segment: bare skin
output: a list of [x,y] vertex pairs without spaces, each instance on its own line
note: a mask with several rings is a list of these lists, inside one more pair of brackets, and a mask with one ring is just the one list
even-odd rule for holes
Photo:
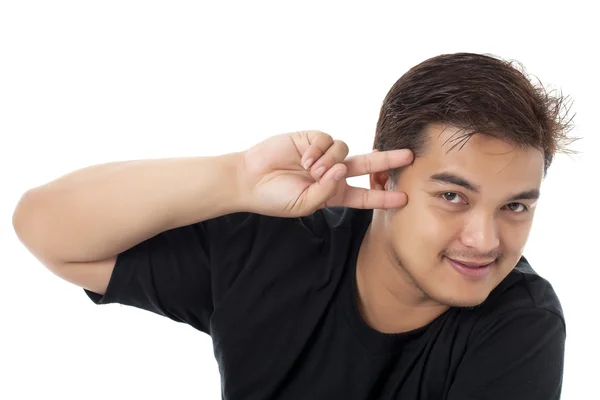
[[[320,131],[304,131],[273,136],[243,152],[210,157],[127,161],[87,167],[30,190],[22,197],[13,216],[13,224],[20,239],[39,260],[58,275],[80,286],[103,294],[118,253],[160,232],[233,212],[249,212],[282,217],[295,217],[308,215],[323,207],[341,206],[375,210],[373,220],[361,246],[357,268],[358,299],[364,320],[380,332],[403,332],[424,326],[453,306],[475,306],[485,300],[489,293],[514,267],[520,256],[530,229],[536,199],[510,199],[516,193],[538,189],[542,181],[543,158],[536,149],[517,149],[497,139],[474,136],[461,151],[448,151],[443,142],[452,131],[436,125],[429,127],[430,142],[426,153],[414,161],[412,152],[405,149],[348,157],[348,145]],[[448,265],[447,257],[473,262],[494,261],[494,269],[485,279],[467,280]],[[463,177],[478,187],[477,193],[456,185],[430,180],[432,173],[449,172]],[[348,186],[344,178],[370,174],[371,189]],[[391,185],[388,170],[406,166],[395,187]],[[529,212],[521,212],[524,205]]]
[[390,209],[402,207],[407,201],[406,195],[400,191],[388,191],[374,188],[368,189],[349,186],[344,178],[385,171],[410,164],[413,153],[406,149],[348,157],[349,148],[343,141],[333,139],[330,135],[316,131],[309,131],[280,135],[270,138],[247,150],[244,154],[243,169],[240,192],[245,193],[249,201],[247,208],[255,213],[284,217],[293,217],[309,215],[321,208],[339,206],[366,209]]
[[[452,307],[474,307],[482,303],[493,289],[511,272],[521,256],[532,224],[536,203],[535,196],[542,182],[544,160],[541,151],[531,148],[517,148],[499,139],[478,135],[473,136],[462,149],[451,149],[446,140],[456,133],[457,129],[432,124],[428,129],[429,142],[423,154],[400,174],[395,190],[406,193],[409,200],[405,208],[389,210],[375,210],[373,220],[360,249],[357,271],[358,296],[363,317],[370,326],[384,333],[406,332],[426,325]],[[448,257],[466,262],[483,263],[493,262],[487,275],[477,279],[464,276],[450,265]],[[430,178],[443,171],[463,178],[477,188],[476,192],[463,186]],[[390,182],[386,173],[371,174],[371,189],[390,189]]]
[[[28,190],[21,198],[13,214],[13,225],[20,240],[37,259],[58,276],[70,282],[98,293],[104,293],[119,253],[161,232],[234,212],[249,212],[282,217],[295,217],[308,215],[325,206],[340,206],[388,209],[402,207],[407,201],[405,193],[350,187],[345,178],[407,165],[412,161],[412,153],[407,149],[347,158],[348,146],[319,131],[303,131],[273,136],[245,151],[210,157],[194,157],[124,161],[90,166],[67,174],[43,185]],[[306,166],[309,158],[315,161]],[[321,167],[325,170],[323,174],[318,174]]]

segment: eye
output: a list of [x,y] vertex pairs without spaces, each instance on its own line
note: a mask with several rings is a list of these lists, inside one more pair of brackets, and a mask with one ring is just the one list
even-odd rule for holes
[[461,200],[464,201],[460,195],[456,193],[452,192],[447,192],[442,194],[441,193],[441,197],[448,202],[454,204],[460,204]]
[[513,212],[517,213],[521,213],[529,211],[529,207],[521,203],[509,203],[507,206],[508,209]]

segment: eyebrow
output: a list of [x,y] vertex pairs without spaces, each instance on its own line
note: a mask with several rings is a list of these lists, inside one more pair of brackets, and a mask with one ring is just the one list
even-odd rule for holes
[[[472,192],[476,193],[480,193],[480,186],[470,182],[464,178],[449,172],[442,172],[431,175],[429,179],[430,181],[435,182],[455,185],[460,186]],[[530,189],[511,196],[506,200],[510,202],[518,200],[535,200],[539,199],[540,195],[539,189]]]

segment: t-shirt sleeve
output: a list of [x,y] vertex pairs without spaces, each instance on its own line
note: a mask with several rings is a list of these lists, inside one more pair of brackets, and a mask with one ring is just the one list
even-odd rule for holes
[[[119,254],[105,294],[101,295],[86,289],[83,290],[96,305],[116,303],[153,312],[179,322],[188,324],[201,331],[210,334],[210,319],[216,302],[231,285],[244,265],[241,260],[245,252],[254,245],[256,240],[261,237],[261,230],[269,230],[269,223],[275,219],[248,213],[235,213],[165,231],[138,244]],[[240,262],[229,262],[227,269],[215,268],[216,261],[225,256],[230,260],[240,260]]]
[[560,399],[562,382],[566,333],[564,321],[561,316],[544,309],[529,308],[505,313],[487,322],[478,330],[462,360],[449,393],[448,400],[494,399],[529,400],[543,400]]

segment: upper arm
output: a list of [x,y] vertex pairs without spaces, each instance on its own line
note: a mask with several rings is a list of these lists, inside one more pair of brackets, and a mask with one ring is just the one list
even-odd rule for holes
[[[97,280],[87,279],[88,287],[81,285],[90,299],[96,304],[105,304],[116,303],[150,311],[178,322],[186,323],[203,332],[209,333],[211,318],[216,302],[232,284],[245,265],[244,254],[255,245],[260,216],[237,214],[213,219],[164,231],[120,253],[113,260],[98,264],[95,272],[87,272]],[[225,265],[223,258],[230,261]],[[69,266],[64,266],[65,274]],[[92,280],[98,284],[91,286]]]
[[[122,252],[115,257],[96,264],[86,273],[88,286],[81,285],[90,299],[96,304],[107,304],[116,303],[150,311],[178,322],[188,323],[198,329],[208,333],[210,316],[212,312],[213,304],[211,293],[211,243],[208,239],[204,224],[195,224],[177,228],[160,233]],[[83,279],[83,275],[72,272],[71,278]],[[67,274],[68,265],[62,268]]]
[[101,295],[105,293],[111,276],[114,269],[117,257],[113,256],[102,260],[90,262],[74,262],[64,263],[49,267],[52,272],[61,278],[75,285]]
[[201,331],[209,333],[213,311],[249,263],[248,259],[253,254],[263,254],[274,240],[281,237],[284,228],[294,225],[293,221],[246,213],[237,213],[162,232],[136,245],[109,259],[91,263],[74,263],[56,268],[57,274],[83,288],[90,299],[96,304],[118,303],[150,311],[167,317],[175,321],[186,323]]
[[566,333],[563,318],[551,312],[543,309],[523,309],[497,316],[478,332],[471,342],[457,370],[449,395],[448,400],[489,399],[538,400],[559,399],[561,393]]

